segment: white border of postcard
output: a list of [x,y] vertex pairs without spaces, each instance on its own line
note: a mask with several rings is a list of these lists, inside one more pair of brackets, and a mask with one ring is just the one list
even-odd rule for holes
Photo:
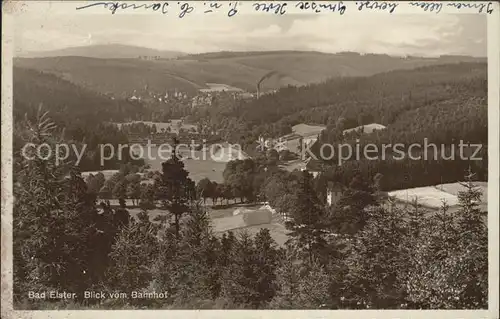
[[[263,310],[257,311],[245,310],[111,310],[41,311],[17,311],[12,309],[12,210],[13,206],[12,189],[12,78],[13,30],[15,15],[22,14],[23,7],[37,1],[3,1],[2,6],[2,123],[1,151],[2,201],[2,264],[2,297],[1,314],[3,318],[93,318],[100,317],[125,319],[132,318],[155,318],[164,317],[189,319],[193,318],[211,318],[215,319],[226,318],[348,318],[427,318],[498,318],[499,286],[499,270],[498,266],[499,254],[499,147],[500,143],[499,134],[500,121],[499,117],[500,55],[500,6],[498,2],[492,2],[493,13],[487,15],[488,37],[488,98],[489,148],[488,214],[489,248],[489,310],[334,310]],[[418,8],[409,6],[407,2],[398,2],[403,14],[430,14]],[[75,8],[78,2],[74,1],[42,1],[50,4],[52,8],[69,6]],[[344,15],[331,17],[337,19],[348,19],[350,14],[355,14],[352,10]],[[442,15],[451,12],[443,10]],[[453,12],[458,14],[471,12]]]

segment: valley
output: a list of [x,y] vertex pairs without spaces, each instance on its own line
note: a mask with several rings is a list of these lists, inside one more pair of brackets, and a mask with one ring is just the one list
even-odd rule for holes
[[[30,247],[37,247],[38,237],[48,237],[70,256],[85,252],[82,264],[93,272],[87,281],[105,286],[149,289],[162,278],[161,286],[181,282],[174,301],[183,306],[189,303],[183,294],[204,286],[204,302],[216,309],[223,297],[238,305],[235,295],[244,299],[257,293],[251,288],[237,293],[231,290],[238,273],[238,288],[260,282],[267,287],[296,265],[312,267],[314,276],[300,278],[301,284],[315,283],[314,289],[329,280],[340,282],[348,297],[360,287],[359,282],[373,275],[373,269],[359,275],[352,264],[391,268],[386,272],[403,276],[415,270],[414,253],[421,261],[434,253],[433,246],[451,252],[451,258],[469,258],[470,247],[455,253],[455,233],[462,228],[477,236],[461,244],[482,243],[488,218],[488,133],[487,66],[483,59],[447,56],[436,58],[400,57],[372,54],[285,51],[267,52],[212,52],[201,54],[180,54],[151,51],[135,59],[131,54],[115,57],[101,47],[99,53],[74,56],[76,48],[56,56],[16,58],[14,70],[14,162],[17,228],[31,240]],[[451,151],[462,141],[483,145],[480,161],[441,155],[431,160],[410,158],[421,153],[406,151],[400,159],[382,147],[396,142],[406,148],[425,140]],[[88,146],[79,165],[70,156],[60,166],[49,158],[28,160],[22,149],[27,142],[51,148],[64,143]],[[340,146],[352,149],[381,146],[384,156],[347,156],[336,149]],[[394,288],[395,309],[406,299],[406,277]],[[341,309],[345,297],[325,288],[320,292]],[[282,286],[276,286],[270,297],[256,308],[283,302],[276,297]],[[77,253],[61,237],[80,243]],[[176,308],[173,300],[154,302]],[[436,260],[422,264],[425,274]],[[438,271],[451,277],[447,265]],[[387,258],[388,252],[402,259],[372,259]],[[44,231],[55,226],[58,234]],[[118,279],[108,284],[106,275]],[[17,238],[18,249],[25,241]],[[361,307],[353,303],[345,308]]]

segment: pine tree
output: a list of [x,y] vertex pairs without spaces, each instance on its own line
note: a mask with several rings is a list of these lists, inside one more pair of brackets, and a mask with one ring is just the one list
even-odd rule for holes
[[211,181],[207,178],[203,178],[205,179],[200,180],[197,185],[197,193],[200,194],[201,198],[203,198],[204,204],[206,203],[206,199],[210,197],[211,193],[210,191],[211,185]]
[[460,229],[463,233],[462,235],[471,240],[481,238],[485,231],[484,215],[479,208],[479,204],[481,200],[482,191],[473,183],[474,174],[469,170],[466,176],[466,182],[460,183],[465,189],[465,191],[460,191],[458,194],[460,208],[458,222]]
[[364,227],[368,220],[368,216],[365,211],[365,208],[378,205],[377,198],[374,187],[364,180],[362,176],[357,172],[351,181],[348,188],[343,192],[342,196],[334,207],[332,207],[330,215],[330,224],[335,232],[337,233],[353,235]]
[[218,261],[220,268],[224,269],[226,267],[231,264],[233,255],[237,241],[237,240],[232,231],[223,234],[222,238],[221,239],[221,249]]
[[222,276],[222,285],[221,296],[226,302],[226,307],[235,308],[257,308],[260,303],[257,287],[258,280],[257,273],[258,264],[256,263],[254,242],[248,233],[241,233],[240,237],[236,243],[232,255],[231,262],[225,270]]
[[481,193],[473,183],[472,176],[469,171],[463,184],[465,191],[459,192],[459,203],[460,209],[453,214],[459,215],[452,219],[445,204],[442,212],[433,218],[433,225],[431,234],[421,234],[421,242],[413,252],[415,264],[413,270],[409,273],[406,285],[409,299],[416,307],[431,309],[482,309],[487,308],[488,291],[488,259],[487,232],[482,213],[478,207],[478,203],[481,197]]
[[141,185],[141,191],[139,203],[140,208],[144,210],[152,209],[156,208],[155,201],[155,190],[153,186],[154,185]]
[[219,279],[220,271],[217,267],[217,255],[219,252],[219,242],[212,232],[210,225],[210,220],[206,211],[199,204],[191,207],[189,216],[183,224],[181,232],[180,250],[177,259],[181,267],[176,272],[178,280],[176,284],[178,287],[176,297],[176,302],[184,306],[189,305],[195,308],[200,305],[200,302],[215,299],[218,295],[220,291],[220,284]]
[[286,222],[286,227],[291,230],[289,235],[296,244],[299,250],[304,254],[303,258],[311,263],[315,257],[318,258],[325,253],[326,245],[326,219],[324,208],[314,192],[312,182],[312,175],[306,171],[303,171],[296,191],[294,195],[294,201],[292,205],[290,215],[291,219]]
[[457,222],[453,212],[450,212],[450,208],[446,201],[443,201],[442,205],[438,212],[431,219],[428,224],[429,230],[425,233],[421,234],[422,241],[426,240],[422,237],[426,237],[431,242],[428,242],[428,250],[435,254],[437,259],[440,259],[445,256],[455,248],[457,236],[459,232]]
[[369,210],[370,217],[367,224],[355,237],[352,242],[351,249],[346,261],[346,265],[349,271],[345,279],[351,285],[352,289],[346,291],[346,304],[358,308],[375,308],[379,309],[400,308],[405,299],[403,284],[398,276],[399,272],[404,272],[404,267],[407,256],[401,242],[408,230],[404,221],[405,212],[395,208],[387,210],[377,207]]
[[293,248],[289,246],[281,261],[281,264],[277,271],[277,285],[278,289],[276,295],[269,304],[269,308],[276,309],[308,309],[331,308],[332,303],[331,296],[331,284],[330,275],[324,265],[315,260],[309,264],[305,264],[296,259],[296,254]]
[[153,261],[158,257],[159,247],[157,236],[157,227],[147,220],[139,220],[131,223],[123,227],[117,235],[113,248],[109,255],[111,259],[111,263],[107,273],[107,277],[108,289],[112,291],[128,292],[139,291],[147,288],[152,280],[152,267]]
[[[96,225],[97,219],[97,212],[93,198],[88,192],[86,184],[77,168],[71,166],[69,176],[65,183],[66,193],[66,198],[64,202],[63,209],[65,213],[65,229],[61,232],[57,238],[62,241],[55,245],[59,246],[63,254],[67,254],[66,266],[67,276],[63,279],[66,283],[79,278],[82,282],[75,287],[75,292],[81,293],[90,286],[95,278],[100,278],[102,269],[90,267],[89,263],[89,259],[94,249],[91,245],[91,239],[96,235],[97,231]],[[106,260],[102,261],[105,265]],[[51,230],[57,232],[57,229]]]
[[457,243],[461,250],[460,263],[454,266],[458,267],[461,275],[459,278],[463,289],[460,295],[460,299],[465,307],[475,308],[487,308],[488,292],[488,235],[485,218],[485,214],[479,208],[482,192],[473,181],[474,175],[470,168],[465,178],[465,182],[460,184],[466,189],[458,194],[460,210],[458,212],[458,222],[460,234]]
[[287,249],[276,272],[277,276],[276,282],[277,286],[277,293],[269,304],[269,308],[276,309],[297,309],[297,301],[299,292],[300,272],[300,264],[296,261],[295,256],[291,251],[293,249],[287,244]]
[[155,182],[155,188],[157,192],[157,198],[163,201],[165,208],[174,216],[175,232],[178,238],[180,233],[180,219],[189,209],[188,203],[192,199],[192,182],[188,177],[188,173],[184,168],[184,163],[179,158],[176,152],[178,143],[178,141],[174,139],[174,151],[172,154],[170,159],[162,164],[162,173]]
[[413,236],[414,238],[418,238],[422,229],[424,226],[424,209],[419,205],[418,200],[416,197],[411,203],[411,207],[409,211],[409,223],[408,227],[409,227],[410,236]]
[[132,201],[132,205],[136,206],[138,204],[138,200],[141,196],[141,188],[140,181],[138,180],[128,181],[126,192],[126,197],[131,199]]
[[254,241],[256,253],[257,277],[257,286],[256,288],[259,295],[259,307],[264,304],[268,303],[274,296],[276,292],[276,270],[278,266],[280,256],[278,251],[276,242],[272,238],[268,229],[262,228],[255,236]]
[[124,180],[126,179],[122,179],[116,183],[113,188],[112,193],[114,197],[125,204],[126,203],[127,193],[127,182]]
[[179,262],[179,257],[182,252],[179,237],[175,232],[175,230],[165,224],[161,224],[158,235],[159,253],[156,259],[152,263],[153,285],[156,291],[165,291],[170,296],[171,296],[167,302],[173,302],[178,292],[179,275],[178,274],[182,266]]
[[[55,164],[54,156],[50,157],[46,153],[41,156],[34,155],[32,159],[22,158],[18,170],[14,171],[14,204],[13,227],[14,273],[15,301],[25,297],[28,291],[65,290],[79,292],[90,287],[92,277],[98,275],[88,262],[92,249],[90,240],[96,230],[94,226],[97,214],[93,200],[88,194],[86,185],[79,173],[70,163]],[[26,129],[23,133],[26,142],[31,142],[36,146],[46,144],[54,151],[56,143],[64,143],[55,131],[55,125],[42,110],[40,106],[35,123],[26,120]]]
[[296,308],[307,309],[314,309],[329,308],[331,307],[330,286],[330,277],[326,270],[325,266],[316,261],[309,265],[301,276],[298,287],[299,293]]

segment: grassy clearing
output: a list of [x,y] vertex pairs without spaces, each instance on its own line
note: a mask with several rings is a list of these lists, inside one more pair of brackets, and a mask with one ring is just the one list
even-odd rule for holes
[[[450,207],[456,207],[458,204],[458,192],[466,189],[458,183],[449,183],[447,184],[442,184],[438,185],[414,188],[393,191],[389,192],[389,196],[393,196],[398,200],[404,202],[411,202],[416,199],[417,199],[420,205],[434,209],[439,209],[442,205],[442,201],[445,200]],[[481,208],[487,208],[487,192],[488,190],[486,182],[477,182],[476,185],[480,187],[483,193],[482,197]]]
[[[206,154],[205,156],[200,152],[196,151],[194,154],[194,158],[189,158],[183,161],[186,169],[189,173],[189,177],[196,182],[206,177],[207,178],[218,183],[222,183],[224,180],[222,175],[227,163],[222,161],[215,161],[210,158],[210,154]],[[151,170],[161,171],[164,160],[155,155],[159,153],[153,147],[151,153],[153,154],[153,158],[145,158],[145,162],[151,166]]]

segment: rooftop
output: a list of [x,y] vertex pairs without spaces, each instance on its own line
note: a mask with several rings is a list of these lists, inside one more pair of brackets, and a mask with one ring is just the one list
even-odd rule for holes
[[343,133],[343,134],[347,134],[357,130],[361,128],[363,128],[363,133],[367,133],[368,134],[372,133],[377,130],[382,130],[386,128],[384,125],[376,123],[372,123],[370,124],[364,125],[349,129],[344,130]]

